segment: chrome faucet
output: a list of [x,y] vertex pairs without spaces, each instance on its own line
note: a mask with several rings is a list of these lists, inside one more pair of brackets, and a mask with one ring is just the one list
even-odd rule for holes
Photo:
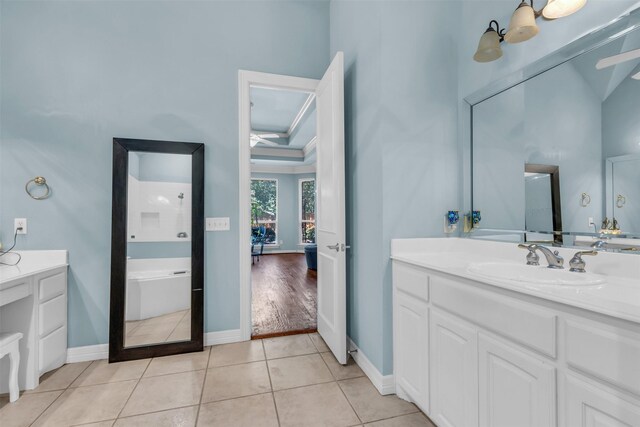
[[539,250],[545,257],[548,263],[548,268],[563,269],[564,260],[562,256],[560,256],[558,251],[553,251],[543,245],[533,244],[528,245],[524,244],[519,244],[518,247],[529,250],[529,254],[527,256],[527,265],[539,265],[539,257],[535,252]]
[[590,245],[590,247],[598,249],[605,248],[607,244],[607,241],[605,240],[597,240],[597,241]]

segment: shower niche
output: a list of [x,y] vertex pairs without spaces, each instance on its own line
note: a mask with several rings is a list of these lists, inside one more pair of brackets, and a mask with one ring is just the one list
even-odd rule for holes
[[191,212],[191,156],[185,155],[166,153],[129,152],[128,193],[128,243],[147,242],[190,242]]
[[203,212],[204,144],[194,143],[115,138],[113,146],[113,198],[110,345],[109,361],[120,361],[201,350],[203,345],[203,248],[204,218]]

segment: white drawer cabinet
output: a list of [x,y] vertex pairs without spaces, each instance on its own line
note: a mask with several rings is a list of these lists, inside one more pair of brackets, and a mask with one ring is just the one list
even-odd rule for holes
[[584,426],[589,427],[631,427],[640,426],[640,403],[636,400],[623,398],[621,394],[599,384],[595,385],[580,377],[568,372],[564,377],[564,405],[563,416],[560,421],[562,427]]
[[394,277],[408,286],[394,290],[395,307],[394,312],[394,328],[397,332],[394,336],[394,347],[401,349],[394,360],[394,368],[397,394],[417,404],[423,411],[428,412],[429,408],[429,383],[428,372],[429,355],[428,304],[428,277],[424,272],[410,266],[402,266],[394,270]]
[[448,315],[436,308],[431,311],[430,325],[431,335],[430,348],[432,404],[431,417],[439,426],[456,427],[477,426],[478,400],[478,365],[477,330],[471,325],[465,321],[452,315]]
[[[38,386],[40,375],[62,366],[66,362],[67,350],[67,266],[63,265],[36,273],[21,276],[12,280],[5,280],[0,287],[0,332],[20,332],[24,335],[19,344],[21,357],[18,374],[18,382],[22,390],[29,390]],[[0,362],[0,373],[8,369],[8,358],[2,358]],[[0,381],[0,393],[5,392],[6,383]]]
[[556,397],[555,369],[553,365],[511,344],[480,333],[479,340],[479,418],[481,427],[555,427],[556,415],[555,409]]
[[44,373],[62,366],[66,362],[67,335],[67,267],[57,269],[38,274],[33,276],[34,288],[38,294],[38,316],[39,360],[39,374]]
[[398,260],[393,260],[394,370],[398,395],[417,404],[440,427],[509,427],[640,426],[640,324],[625,321],[510,291],[503,290]]

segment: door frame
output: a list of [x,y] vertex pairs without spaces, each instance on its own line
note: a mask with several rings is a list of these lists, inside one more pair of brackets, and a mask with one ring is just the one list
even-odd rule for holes
[[250,93],[251,87],[256,87],[294,91],[309,93],[315,93],[320,80],[242,70],[241,70],[238,73],[239,88],[238,92],[239,122],[239,211],[238,222],[240,243],[239,248],[239,290],[240,312],[240,334],[241,340],[246,341],[251,339],[251,257],[249,246],[251,233],[250,220],[250,211],[251,195],[250,188],[251,178],[250,147],[249,143],[250,135],[250,128],[251,106]]

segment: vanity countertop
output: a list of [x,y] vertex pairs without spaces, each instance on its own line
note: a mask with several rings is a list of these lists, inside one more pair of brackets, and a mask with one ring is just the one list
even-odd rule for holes
[[[19,263],[15,266],[0,265],[0,290],[4,285],[19,279],[68,265],[68,252],[65,250],[43,250],[41,251],[17,251],[22,257]],[[4,255],[7,261],[15,259],[13,255]]]
[[[640,255],[602,252],[594,257],[585,257],[587,271],[594,277],[603,278],[604,284],[584,286],[541,284],[511,280],[503,280],[478,275],[468,269],[471,265],[481,263],[501,263],[513,265],[525,265],[527,251],[519,248],[513,243],[494,242],[459,238],[435,238],[431,239],[402,239],[392,240],[391,259],[494,286],[634,322],[640,323]],[[555,248],[565,259],[565,266],[577,250],[569,248]],[[531,266],[526,268],[546,268],[545,258],[541,256],[540,267]]]

